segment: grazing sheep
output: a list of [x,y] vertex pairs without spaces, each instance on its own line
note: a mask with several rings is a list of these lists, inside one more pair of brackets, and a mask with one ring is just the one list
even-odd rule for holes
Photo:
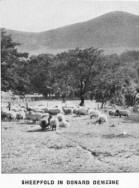
[[59,114],[57,115],[58,123],[60,128],[66,128],[70,126],[69,122],[66,120],[65,119],[64,115],[63,114]]
[[110,117],[111,116],[116,116],[116,112],[111,110],[109,112]]
[[24,120],[26,116],[26,112],[23,110],[24,111],[20,111],[21,116],[22,114],[22,116]]
[[89,110],[90,119],[95,118],[97,118],[98,117],[100,112],[96,110]]
[[5,120],[9,119],[8,116],[10,114],[4,111],[1,111],[1,120]]
[[59,127],[62,128],[66,128],[70,126],[69,121],[68,123],[65,119],[64,121],[59,122]]
[[11,111],[16,112],[18,112],[20,110],[16,108],[12,108]]
[[12,117],[10,111],[6,108],[2,108],[1,113],[1,119],[4,120],[10,120],[8,121],[12,120]]
[[77,114],[78,110],[79,109],[75,108],[73,110],[73,114]]
[[136,104],[133,108],[133,112],[139,112],[139,105],[137,106]]
[[124,116],[128,117],[129,115],[128,111],[124,110],[116,110],[115,112],[116,116],[120,116],[118,117]]
[[11,121],[12,120],[16,120],[16,113],[12,111],[8,111],[4,110],[4,112],[2,109],[1,116],[2,120],[6,120]]
[[1,112],[1,120],[5,120],[6,118],[6,113],[2,111]]
[[88,113],[88,111],[89,109],[85,107],[81,107],[73,109],[73,113],[80,116],[81,115],[87,115]]
[[41,119],[42,115],[43,114],[39,113],[29,112],[30,113],[26,113],[26,119],[28,120],[32,120],[34,122],[39,121]]
[[62,107],[62,109],[65,115],[72,114],[72,111],[74,111],[70,108],[66,107]]
[[57,118],[59,122],[65,121],[65,118],[63,114],[59,114],[58,113]]
[[61,113],[61,110],[58,108],[50,108],[52,109],[48,109],[48,112],[52,115],[58,115],[56,114]]
[[20,120],[24,118],[23,117],[21,113],[19,111],[16,115],[16,120]]
[[25,119],[26,116],[24,110],[20,110],[22,109],[18,110],[18,112],[15,112],[16,116],[16,118],[14,119],[18,120]]
[[43,108],[43,110],[42,108],[43,112],[48,113],[49,109],[48,111],[48,108]]
[[107,115],[102,113],[99,113],[99,115],[96,121],[94,122],[97,123],[101,124],[108,121]]
[[17,113],[13,111],[9,111],[10,117],[9,115],[10,119],[11,120],[16,120],[16,117]]
[[48,114],[44,114],[46,115],[40,120],[40,125],[42,129],[48,128],[50,125],[50,120],[52,117],[52,116]]

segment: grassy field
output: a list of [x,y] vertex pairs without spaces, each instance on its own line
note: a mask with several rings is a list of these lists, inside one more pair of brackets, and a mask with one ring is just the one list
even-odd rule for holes
[[[24,121],[14,122],[2,122],[2,173],[38,173],[61,172],[134,172],[139,172],[139,123],[130,121],[130,120],[123,118],[113,118],[109,117],[109,121],[101,125],[95,124],[90,120],[88,115],[77,117],[73,115],[69,115],[65,117],[69,120],[71,126],[68,128],[58,129],[55,131],[41,131],[39,124],[30,124]],[[40,104],[40,103],[35,103],[35,105]]]

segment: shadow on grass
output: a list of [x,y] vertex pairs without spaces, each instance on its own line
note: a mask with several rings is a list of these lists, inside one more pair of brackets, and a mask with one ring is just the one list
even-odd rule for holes
[[37,125],[37,123],[31,122],[27,121],[29,122],[24,122],[26,121],[22,122],[19,122],[19,124],[26,125],[24,124],[29,125]]
[[121,133],[122,134],[116,134],[118,135],[112,134],[102,135],[103,138],[111,139],[114,138],[126,138],[131,137],[136,138],[134,136],[129,134],[125,134]]
[[30,133],[31,132],[52,132],[52,130],[50,129],[34,129],[32,130],[25,131]]

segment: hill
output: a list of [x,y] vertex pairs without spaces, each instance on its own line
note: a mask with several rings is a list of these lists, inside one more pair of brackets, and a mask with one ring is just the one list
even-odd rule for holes
[[11,35],[14,41],[21,43],[19,50],[28,52],[32,54],[47,53],[56,53],[65,50],[78,47],[83,48],[94,46],[95,47],[104,49],[106,53],[118,52],[118,53],[128,49],[139,49],[139,16],[131,14],[126,12],[121,12],[117,11],[115,12],[111,12],[98,17],[88,21],[67,26],[47,31],[36,33],[16,31],[14,30],[7,30]]

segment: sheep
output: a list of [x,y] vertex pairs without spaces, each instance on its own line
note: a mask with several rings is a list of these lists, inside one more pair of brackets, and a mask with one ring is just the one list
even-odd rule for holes
[[4,111],[1,111],[1,119],[3,120],[7,120],[8,118],[8,113]]
[[48,113],[50,113],[52,115],[58,115],[56,114],[61,113],[61,110],[58,108],[50,108],[52,109],[48,109]]
[[6,108],[2,108],[1,112],[1,116],[2,120],[10,120],[8,121],[12,120],[12,116],[10,112],[12,111],[10,111]]
[[83,107],[80,107],[73,109],[73,113],[80,116],[81,115],[87,115],[88,114],[88,110],[90,109]]
[[46,115],[42,117],[40,121],[40,125],[42,129],[48,128],[50,125],[50,119],[53,117],[51,115],[47,113],[48,114],[44,114]]
[[111,110],[109,112],[110,117],[111,116],[116,116],[116,112]]
[[58,113],[57,118],[59,122],[64,121],[65,121],[65,118],[63,114],[59,114]]
[[49,109],[48,111],[48,108],[43,108],[43,110],[42,108],[43,112],[48,113]]
[[74,114],[77,114],[78,110],[77,108],[74,108],[73,111]]
[[[41,113],[41,114],[45,112],[44,111],[40,109],[36,110],[36,112]],[[46,110],[45,113],[47,113]]]
[[63,114],[59,114],[57,115],[58,123],[59,127],[61,128],[65,128],[70,126],[69,122],[66,120],[65,119],[64,115]]
[[107,115],[100,112],[98,117],[96,121],[94,122],[97,123],[101,124],[108,121]]
[[90,119],[95,118],[97,118],[99,115],[99,111],[95,110],[89,110]]
[[20,105],[19,103],[19,105],[21,109],[25,109],[26,107],[24,105]]
[[62,109],[65,115],[72,114],[72,111],[74,111],[70,108],[66,107],[62,107]]
[[23,119],[25,119],[26,115],[26,113],[23,109],[22,111],[20,111],[21,116],[22,114]]
[[69,121],[68,123],[65,119],[64,121],[59,122],[59,127],[62,128],[66,128],[70,126]]
[[2,116],[2,120],[10,120],[8,121],[15,120],[24,119],[25,117],[25,112],[17,107],[18,108],[13,108],[9,111],[8,109],[3,109],[2,112],[3,110]]
[[29,112],[30,113],[26,113],[26,119],[28,120],[32,120],[34,122],[39,121],[41,119],[42,115],[43,114],[39,113]]
[[23,117],[21,113],[20,112],[16,114],[16,120],[24,119],[23,118]]
[[57,123],[59,123],[57,118],[56,117],[52,117],[50,120],[50,128],[51,126],[53,132],[54,128],[56,131],[56,127],[57,128],[59,124]]
[[11,121],[12,120],[16,120],[16,113],[12,111],[2,111],[1,118],[2,116],[2,120],[6,120]]
[[115,112],[116,116],[120,116],[118,117],[124,116],[128,117],[129,115],[128,111],[124,110],[116,110]]
[[135,112],[139,112],[139,104],[138,106],[136,105],[134,106],[132,111]]
[[35,121],[39,120],[41,116],[41,113],[37,113],[30,111],[32,112],[26,113],[26,109],[20,106],[14,105],[10,111],[6,108],[4,109],[3,107],[2,120],[10,120],[8,121],[14,120],[27,119]]
[[124,116],[128,117],[129,116],[129,112],[125,110],[118,110],[118,109],[114,111],[109,111],[109,115],[114,116],[120,116],[118,117]]
[[20,109],[17,108],[12,108],[11,111],[16,112]]
[[24,110],[18,110],[20,111],[16,112],[16,118],[14,119],[18,120],[25,119],[26,116]]
[[17,113],[13,111],[9,111],[9,120],[16,120],[16,117]]

